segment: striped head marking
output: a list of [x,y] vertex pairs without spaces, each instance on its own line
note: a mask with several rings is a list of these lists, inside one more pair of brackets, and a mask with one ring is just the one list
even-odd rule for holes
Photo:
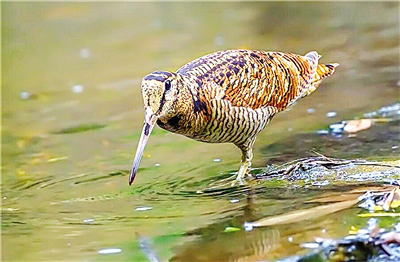
[[146,143],[157,120],[161,117],[165,117],[172,116],[174,112],[174,103],[177,99],[178,91],[177,85],[178,81],[176,74],[164,71],[157,71],[148,75],[143,78],[141,87],[144,103],[145,112],[144,125],[130,174],[129,180],[129,184],[132,184],[137,172],[143,153]]
[[144,102],[144,106],[147,113],[150,109],[153,115],[157,116],[157,118],[167,116],[174,112],[169,112],[172,110],[171,106],[176,99],[178,91],[177,86],[177,79],[176,74],[164,71],[157,71],[148,75],[143,78],[141,88]]

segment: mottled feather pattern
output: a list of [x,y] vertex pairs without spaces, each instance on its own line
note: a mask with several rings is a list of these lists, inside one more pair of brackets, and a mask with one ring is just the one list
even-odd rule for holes
[[229,50],[214,53],[195,60],[180,68],[177,73],[186,76],[195,80],[198,85],[197,93],[208,100],[217,92],[226,94],[220,98],[230,101],[232,105],[250,107],[254,109],[266,106],[271,106],[276,108],[280,111],[285,109],[287,105],[302,96],[309,86],[314,78],[315,70],[318,60],[318,56],[314,56],[315,61],[312,65],[309,59],[299,55],[287,53],[275,52],[268,52],[244,50]]
[[267,52],[252,50],[229,50],[221,51],[198,58],[178,69],[176,74],[189,79],[193,84],[190,89],[193,106],[192,114],[182,114],[177,123],[178,129],[168,123],[160,126],[166,129],[179,133],[194,139],[206,142],[231,142],[237,144],[243,144],[249,139],[253,139],[265,126],[276,113],[285,109],[299,98],[311,93],[316,87],[312,86],[313,81],[319,82],[323,78],[333,73],[335,67],[318,65],[319,56],[317,52],[311,52],[303,56],[295,54],[278,52]]
[[277,113],[284,110],[300,98],[308,95],[316,89],[323,79],[333,74],[338,64],[318,64],[320,55],[314,51],[301,55],[279,52],[268,52],[253,50],[229,50],[213,53],[196,59],[183,66],[175,72],[156,71],[145,77],[142,82],[142,90],[146,111],[144,128],[135,158],[130,177],[130,184],[135,176],[142,153],[149,134],[155,123],[164,129],[200,141],[212,143],[234,143],[242,152],[242,162],[237,179],[241,180],[251,165],[252,153],[252,148],[257,135]]

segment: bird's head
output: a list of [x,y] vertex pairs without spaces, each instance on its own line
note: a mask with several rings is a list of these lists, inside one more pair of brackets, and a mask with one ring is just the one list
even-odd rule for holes
[[174,113],[174,108],[173,106],[176,99],[179,91],[177,87],[178,83],[177,74],[164,71],[157,71],[148,75],[143,78],[141,88],[144,102],[144,106],[146,113],[145,117],[149,117],[153,115],[157,118],[163,117],[167,117]]
[[143,96],[145,113],[144,124],[142,132],[129,178],[129,184],[132,184],[137,172],[143,153],[145,147],[150,134],[158,119],[173,116],[175,109],[174,103],[177,99],[179,92],[177,74],[164,71],[157,71],[148,75],[143,78],[141,87]]

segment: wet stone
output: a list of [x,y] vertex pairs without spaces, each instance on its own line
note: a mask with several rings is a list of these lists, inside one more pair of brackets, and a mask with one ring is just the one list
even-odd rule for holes
[[375,111],[365,113],[364,116],[366,118],[377,118],[381,117],[386,118],[399,119],[400,117],[400,103],[395,103],[390,105],[382,107],[379,109]]
[[[371,156],[375,157],[382,156],[398,159],[398,149],[394,150],[392,146],[396,146],[400,144],[400,139],[399,121],[391,121],[391,122],[376,124],[366,131],[358,133],[356,137],[341,136],[343,137],[331,135],[325,130],[319,130],[313,134],[297,134],[289,138],[286,138],[264,147],[262,150],[267,160],[266,165],[271,164],[277,164],[290,161],[302,157],[310,156],[311,151],[321,152],[325,155],[340,158],[363,158]],[[343,125],[341,124],[334,128],[338,129]],[[383,148],[387,150],[382,151]]]
[[332,133],[339,134],[343,133],[343,130],[345,126],[345,123],[343,122],[339,123],[335,123],[330,125],[329,127]]

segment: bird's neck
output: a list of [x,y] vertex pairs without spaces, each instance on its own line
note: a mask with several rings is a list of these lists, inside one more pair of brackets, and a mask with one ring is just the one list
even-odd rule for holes
[[194,106],[194,105],[199,99],[199,88],[200,88],[197,82],[193,79],[188,76],[178,74],[178,82],[179,94],[177,95],[176,106],[176,110],[177,114],[188,115],[188,116],[193,115],[193,114],[195,110],[193,110]]

